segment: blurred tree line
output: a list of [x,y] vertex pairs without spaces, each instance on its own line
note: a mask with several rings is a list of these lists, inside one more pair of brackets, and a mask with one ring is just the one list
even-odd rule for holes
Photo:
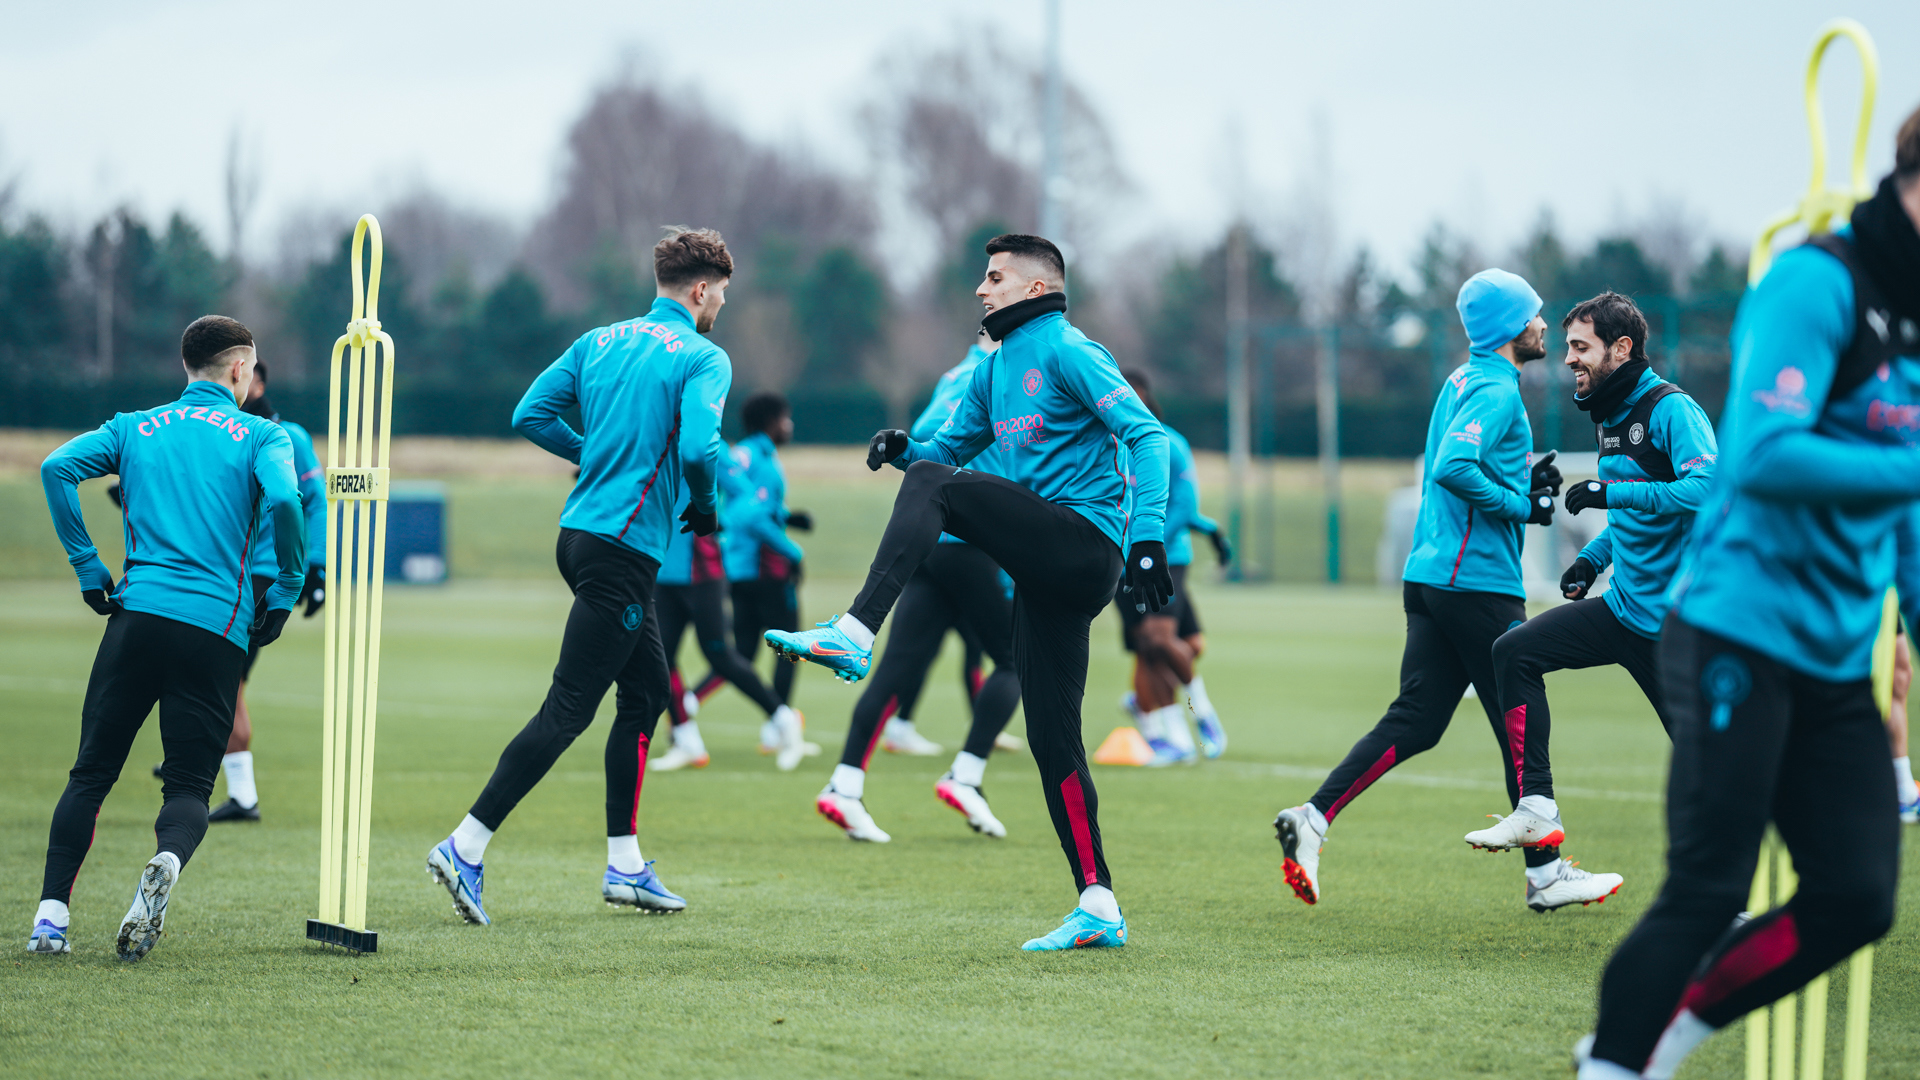
[[[651,248],[664,224],[711,225],[726,234],[738,268],[714,336],[735,360],[734,409],[756,388],[788,393],[801,441],[860,442],[877,426],[909,420],[939,373],[961,357],[978,323],[977,285],[987,237],[1035,228],[1040,185],[1039,64],[984,38],[959,47],[896,50],[876,66],[855,120],[868,154],[856,172],[828,169],[802,148],[754,140],[688,90],[633,72],[599,88],[565,136],[557,195],[535,221],[518,225],[416,190],[378,209],[387,241],[380,318],[400,349],[397,431],[506,436],[512,406],[529,381],[586,329],[642,314],[652,301]],[[1315,449],[1314,380],[1319,348],[1333,341],[1342,392],[1342,448],[1355,455],[1417,455],[1436,383],[1465,356],[1452,299],[1467,275],[1496,263],[1525,274],[1548,300],[1551,323],[1573,304],[1608,287],[1638,298],[1652,320],[1654,362],[1716,413],[1726,385],[1726,333],[1745,278],[1742,256],[1700,242],[1677,211],[1573,249],[1544,214],[1516,251],[1487,252],[1438,224],[1424,238],[1409,281],[1387,277],[1365,249],[1342,260],[1305,254],[1285,200],[1248,214],[1248,278],[1256,453],[1309,454]],[[239,257],[257,183],[236,143],[229,151],[227,249],[219,253],[201,226],[176,212],[162,225],[119,207],[84,229],[64,229],[0,192],[0,426],[87,427],[119,409],[151,406],[177,389],[179,330],[200,313],[231,312],[255,329],[281,411],[323,424],[326,359],[349,314],[351,211],[316,209],[287,219],[266,261]],[[1133,193],[1098,109],[1068,83],[1064,143],[1073,320],[1122,360],[1154,374],[1170,421],[1201,447],[1224,447],[1227,229],[1194,251],[1154,245],[1112,250],[1105,230],[1126,212]],[[1554,353],[1522,385],[1543,440],[1581,450],[1592,437]]]

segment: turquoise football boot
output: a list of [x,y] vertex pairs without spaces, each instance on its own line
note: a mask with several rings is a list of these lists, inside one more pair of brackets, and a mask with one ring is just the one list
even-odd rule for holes
[[481,864],[468,862],[458,854],[453,838],[449,836],[430,851],[427,860],[427,871],[435,882],[446,888],[452,899],[455,912],[468,923],[487,926],[491,921],[482,904],[483,880],[483,868]]
[[1022,947],[1023,951],[1050,951],[1083,948],[1115,948],[1125,946],[1127,938],[1127,928],[1123,917],[1115,921],[1101,920],[1076,907],[1063,921],[1061,926],[1047,935],[1027,941]]
[[791,661],[806,661],[825,667],[847,683],[857,683],[869,673],[871,666],[871,649],[858,645],[834,625],[835,619],[816,624],[814,629],[796,632],[767,630],[762,637],[776,653]]

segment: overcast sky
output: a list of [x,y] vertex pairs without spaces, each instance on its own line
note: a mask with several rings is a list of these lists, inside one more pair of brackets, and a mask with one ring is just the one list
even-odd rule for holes
[[[1790,204],[1806,186],[1809,150],[1800,98],[1801,73],[1815,30],[1836,8],[1798,2],[1554,2],[1144,3],[1121,0],[1064,0],[1065,68],[1105,113],[1139,193],[1134,232],[1215,232],[1231,211],[1231,132],[1244,136],[1243,170],[1262,218],[1313,169],[1316,123],[1326,134],[1335,224],[1344,247],[1365,242],[1399,271],[1436,218],[1473,235],[1488,252],[1505,253],[1545,206],[1577,240],[1646,216],[1656,206],[1683,206],[1705,233],[1744,245],[1767,214]],[[676,3],[336,2],[301,6],[252,2],[5,2],[0,59],[0,174],[22,180],[22,201],[71,223],[127,200],[154,217],[184,207],[225,244],[221,175],[227,138],[236,123],[258,140],[265,182],[252,236],[262,244],[288,212],[315,204],[358,211],[421,181],[463,202],[524,221],[551,197],[562,135],[593,89],[638,50],[758,136],[808,142],[822,158],[852,173],[862,161],[849,116],[875,57],[907,40],[943,41],[986,21],[1016,45],[1039,47],[1044,3],[851,0]],[[1920,1],[1859,0],[1848,7],[1876,36],[1883,67],[1870,159],[1874,177],[1890,168],[1892,130],[1920,100]],[[1831,63],[1831,124],[1851,143],[1859,69],[1844,43]]]

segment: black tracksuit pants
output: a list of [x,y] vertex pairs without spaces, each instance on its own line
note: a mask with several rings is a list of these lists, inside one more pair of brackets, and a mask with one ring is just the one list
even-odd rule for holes
[[550,690],[539,711],[504,749],[495,771],[469,813],[494,831],[580,734],[586,730],[610,685],[617,685],[616,711],[605,752],[607,836],[634,835],[650,740],[668,697],[668,675],[653,592],[659,565],[653,559],[589,533],[562,528],[557,546],[557,564],[574,596]]
[[[1376,726],[1354,746],[1310,800],[1330,822],[1353,799],[1394,766],[1435,746],[1448,727],[1469,684],[1473,685],[1496,738],[1511,804],[1517,805],[1520,795],[1508,733],[1502,719],[1493,659],[1494,642],[1527,619],[1522,597],[1493,593],[1453,591],[1407,581],[1402,588],[1408,630],[1402,659],[1400,692]],[[1527,866],[1545,865],[1560,857],[1557,848],[1524,848]]]
[[1603,598],[1590,598],[1555,607],[1502,634],[1492,648],[1500,702],[1520,795],[1553,796],[1549,743],[1550,715],[1543,675],[1553,671],[1617,664],[1631,673],[1670,734],[1671,724],[1663,709],[1657,673],[1657,642],[1624,626]]
[[[1670,616],[1663,627],[1660,663],[1665,702],[1672,720],[1673,754],[1667,790],[1668,876],[1653,904],[1619,947],[1602,976],[1594,1056],[1637,1070],[1643,1068],[1671,1017],[1682,1007],[1717,1029],[1794,991],[1854,951],[1888,932],[1893,922],[1899,877],[1900,831],[1887,736],[1867,678],[1845,684],[1822,681]],[[1747,908],[1760,846],[1769,821],[1778,829],[1799,876],[1798,890],[1787,904],[1733,928],[1734,917]]]
[[734,650],[730,644],[724,603],[726,583],[720,579],[692,584],[658,586],[661,634],[670,668],[677,655],[682,637],[689,624],[694,630],[697,644],[715,674],[731,683],[770,716],[783,703],[759,677],[747,660]]
[[908,581],[897,602],[887,646],[854,709],[841,763],[866,769],[888,716],[916,697],[950,629],[965,627],[993,660],[996,669],[972,699],[972,719],[964,750],[984,759],[991,753],[994,740],[1008,724],[1021,693],[1012,658],[1012,603],[1002,586],[999,567],[983,552],[969,544],[939,543]]
[[[751,667],[763,642],[762,636],[766,630],[794,631],[799,629],[799,611],[797,601],[797,582],[791,577],[783,578],[764,577],[730,583],[735,651]],[[800,665],[776,662],[773,669],[772,692],[781,704],[790,704],[793,682]],[[710,671],[703,684],[715,675]]]
[[247,652],[220,635],[180,621],[144,612],[122,611],[109,618],[91,672],[83,704],[79,750],[66,787],[53,812],[41,898],[69,902],[74,882],[90,847],[100,806],[120,775],[134,739],[157,703],[165,757],[162,769],[162,806],[155,822],[157,852],[172,852],[184,867],[207,831],[209,800],[233,724],[235,700]]
[[1094,884],[1112,885],[1101,848],[1096,796],[1080,728],[1092,621],[1114,594],[1123,562],[1118,547],[1087,518],[1010,480],[924,460],[913,464],[906,472],[865,586],[849,611],[876,632],[910,580],[933,551],[943,530],[975,546],[1008,573],[1014,582],[1012,659],[1024,700],[1030,749],[1040,772],[1048,807],[1078,890]]

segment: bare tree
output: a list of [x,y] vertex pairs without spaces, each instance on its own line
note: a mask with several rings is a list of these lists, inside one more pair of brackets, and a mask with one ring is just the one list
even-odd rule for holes
[[229,260],[237,266],[242,261],[244,230],[258,202],[262,180],[262,171],[256,146],[250,152],[237,121],[230,131],[224,177],[224,191],[229,231]]
[[421,186],[381,209],[378,215],[385,237],[406,260],[410,274],[409,282],[415,302],[427,304],[437,286],[451,276],[460,276],[481,292],[496,283],[512,267],[523,239],[519,232],[504,219],[453,204],[443,196]]

